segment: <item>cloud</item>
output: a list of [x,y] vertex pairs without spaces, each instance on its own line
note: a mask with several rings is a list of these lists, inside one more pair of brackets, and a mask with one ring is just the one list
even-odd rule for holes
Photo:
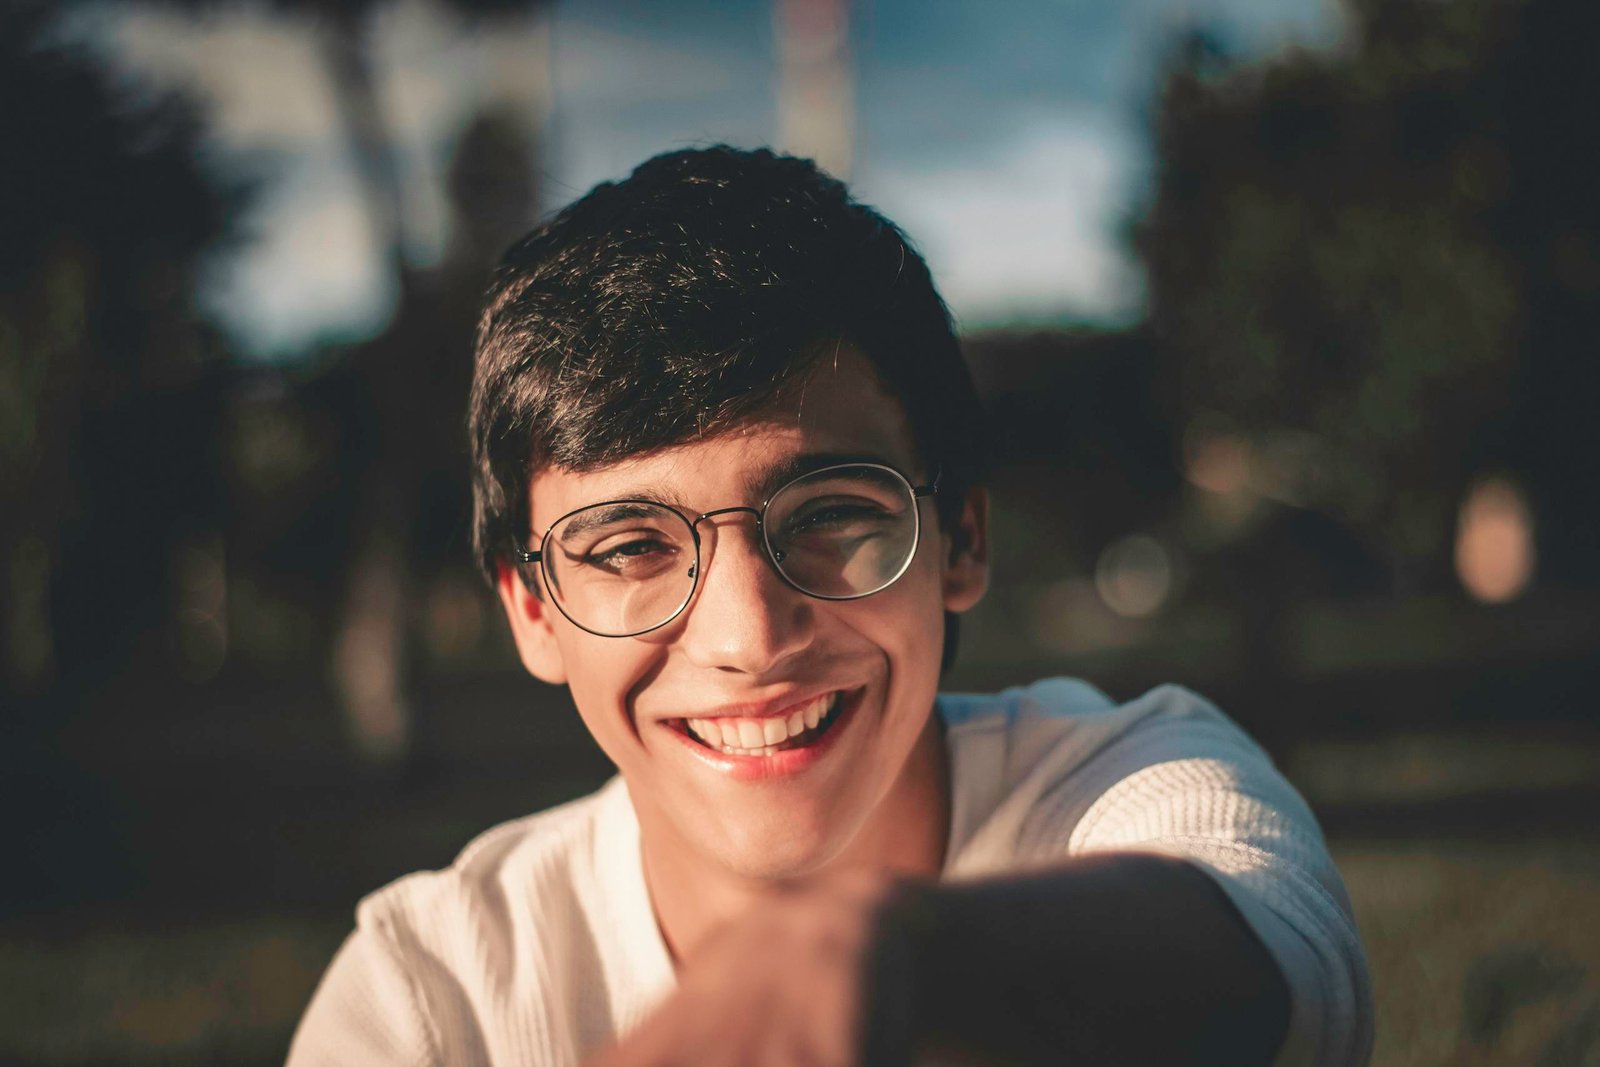
[[[770,40],[731,42],[726,33],[663,37],[618,15],[610,19],[596,9],[577,7],[559,15],[553,29],[554,113],[548,132],[555,172],[553,199],[557,204],[580,194],[599,181],[619,177],[650,156],[683,145],[719,141],[749,145],[765,143],[774,137],[776,115]],[[750,11],[732,14],[749,22]]]
[[559,96],[581,99],[587,107],[627,107],[642,100],[693,104],[711,97],[747,93],[751,84],[763,85],[771,78],[770,57],[766,51],[730,49],[709,42],[689,43],[668,42],[576,19],[559,19],[555,28],[556,85]]
[[860,194],[904,226],[923,251],[954,314],[967,325],[1007,320],[1070,317],[1117,320],[1136,313],[1141,298],[1139,274],[1115,229],[1138,177],[1138,148],[1124,132],[1087,112],[1066,112],[1024,120],[981,153],[948,158],[942,167],[921,159],[917,168],[874,168],[858,182]]
[[185,89],[212,103],[213,131],[226,147],[245,149],[300,149],[308,142],[325,141],[336,134],[335,109],[313,37],[304,24],[268,14],[262,9],[230,8],[205,18],[190,18],[171,10],[130,6],[113,8],[109,23],[101,29],[123,64],[166,85]]
[[[857,8],[858,190],[918,237],[955,311],[969,323],[1071,315],[1117,319],[1138,313],[1140,276],[1117,231],[1141,193],[1149,163],[1140,113],[1163,43],[1181,23],[1218,23],[1247,51],[1336,37],[1338,6],[1325,0],[1048,0],[976,7],[870,0]],[[663,150],[709,140],[756,145],[776,136],[771,7],[765,0],[686,1],[669,6],[602,0],[554,7],[555,14],[498,20],[482,32],[430,0],[400,0],[382,8],[373,29],[382,98],[397,131],[409,225],[408,248],[422,263],[443,244],[441,166],[465,117],[488,100],[516,100],[536,119],[549,112],[544,155],[553,206]],[[256,213],[261,240],[218,279],[211,302],[255,352],[295,348],[321,333],[379,327],[394,299],[384,256],[372,244],[312,21],[288,17],[268,6],[225,6],[199,19],[158,7],[106,4],[93,8],[86,35],[108,45],[121,64],[164,85],[186,87],[210,102],[221,165],[271,158],[291,161]]]
[[[157,86],[187,91],[206,104],[217,167],[261,174],[266,160],[270,181],[253,213],[260,238],[220,275],[205,300],[245,348],[258,352],[297,348],[320,334],[379,329],[393,305],[392,282],[386,278],[387,253],[374,246],[315,22],[262,7],[228,6],[198,17],[156,7],[106,5],[78,23],[74,32],[104,50],[120,68]],[[373,62],[380,102],[388,117],[399,159],[408,251],[416,262],[429,262],[443,246],[446,226],[441,166],[469,114],[489,99],[521,104],[534,122],[549,108],[548,27],[542,17],[498,18],[484,32],[423,0],[401,0],[380,10],[372,27]]]
[[292,352],[324,336],[363,337],[379,331],[393,312],[398,292],[382,250],[378,248],[359,194],[345,170],[307,165],[297,169],[284,181],[263,213],[268,222],[250,253],[234,260],[212,280],[202,299],[251,351],[259,353]]

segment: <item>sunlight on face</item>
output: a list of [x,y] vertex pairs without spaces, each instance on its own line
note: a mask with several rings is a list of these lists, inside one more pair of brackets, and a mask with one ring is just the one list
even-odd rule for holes
[[[903,576],[883,591],[858,600],[826,601],[803,595],[784,581],[761,549],[751,514],[742,512],[708,518],[701,526],[703,572],[689,607],[669,624],[636,637],[604,637],[586,632],[554,610],[542,613],[553,677],[564,677],[587,727],[626,779],[646,836],[731,872],[758,877],[783,877],[814,871],[851,849],[894,836],[897,820],[918,816],[896,800],[908,759],[928,727],[943,648],[943,612],[968,608],[982,589],[948,580],[950,549],[931,500],[922,500],[922,539]],[[847,455],[891,466],[916,482],[932,480],[916,455],[903,407],[882,390],[866,359],[848,350],[811,372],[797,406],[742,428],[593,471],[544,470],[531,489],[532,529],[543,531],[553,520],[585,506],[612,500],[655,499],[695,516],[730,506],[759,506],[799,465]],[[838,710],[810,759],[786,751],[786,762],[732,761],[699,743],[685,721],[697,717],[736,725],[810,700]]]

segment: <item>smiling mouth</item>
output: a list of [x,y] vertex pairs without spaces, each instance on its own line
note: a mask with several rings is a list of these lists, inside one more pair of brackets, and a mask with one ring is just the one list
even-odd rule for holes
[[698,718],[680,719],[673,724],[693,740],[703,746],[727,755],[747,757],[769,757],[783,751],[806,747],[817,742],[838,719],[842,701],[840,691],[818,697],[786,715],[763,718]]

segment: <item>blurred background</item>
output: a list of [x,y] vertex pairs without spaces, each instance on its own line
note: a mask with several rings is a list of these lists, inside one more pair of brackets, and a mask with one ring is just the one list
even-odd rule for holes
[[1317,808],[1351,888],[1378,982],[1380,1064],[1600,1064],[1600,522],[1600,198],[1597,189],[1600,7],[1578,0],[1026,0],[1005,4],[851,0],[529,3],[428,0],[140,0],[46,4],[10,0],[0,23],[0,574],[0,1063],[275,1064],[360,895],[409,870],[444,865],[479,829],[590,790],[610,773],[562,692],[527,679],[470,561],[464,411],[475,305],[495,256],[538,217],[657,152],[697,142],[769,143],[819,159],[917,238],[953,308],[997,431],[995,588],[968,624],[950,688],[994,688],[1054,673],[1082,674],[1121,699],[1168,680],[1207,692],[1261,739]]

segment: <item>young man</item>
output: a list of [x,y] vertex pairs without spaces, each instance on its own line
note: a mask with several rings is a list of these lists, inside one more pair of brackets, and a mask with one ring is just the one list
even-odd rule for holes
[[663,155],[572,204],[507,254],[480,325],[470,423],[476,467],[476,546],[530,674],[568,687],[587,726],[621,774],[597,794],[487,832],[447,870],[410,876],[370,897],[306,1013],[290,1064],[500,1064],[1261,1063],[1340,1065],[1364,1062],[1371,1042],[1370,990],[1345,894],[1309,811],[1256,747],[1204,700],[1170,686],[1118,707],[1084,683],[1056,679],[994,696],[940,696],[936,685],[956,646],[956,618],[984,594],[988,548],[979,409],[946,312],[921,259],[896,228],[803,160],[721,147]]

